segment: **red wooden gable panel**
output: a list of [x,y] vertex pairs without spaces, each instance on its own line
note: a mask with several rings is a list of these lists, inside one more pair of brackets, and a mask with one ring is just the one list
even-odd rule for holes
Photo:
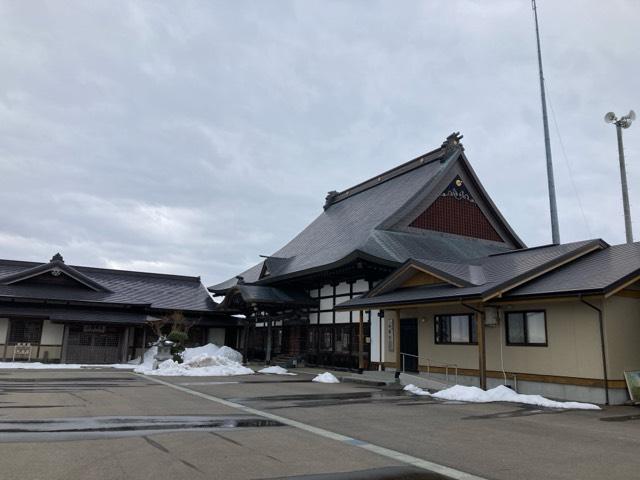
[[447,188],[436,201],[411,222],[410,227],[435,231],[500,242],[504,242],[485,216],[458,176]]

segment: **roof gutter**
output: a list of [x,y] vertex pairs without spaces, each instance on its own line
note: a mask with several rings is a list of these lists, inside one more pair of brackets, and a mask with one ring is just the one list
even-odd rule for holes
[[579,301],[591,308],[597,311],[598,315],[599,328],[600,332],[601,353],[602,357],[603,375],[605,390],[606,405],[610,405],[609,393],[608,374],[607,370],[606,350],[604,336],[603,313],[602,309],[588,302],[583,299],[582,295],[579,295]]

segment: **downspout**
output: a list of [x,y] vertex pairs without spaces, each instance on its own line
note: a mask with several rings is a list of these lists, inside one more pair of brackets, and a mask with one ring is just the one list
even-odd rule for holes
[[579,300],[584,304],[597,311],[598,313],[598,317],[600,334],[602,361],[605,391],[606,405],[610,405],[609,394],[609,388],[607,367],[606,352],[604,336],[603,313],[601,309],[590,303],[584,300],[582,295],[579,295]]
[[483,311],[464,303],[461,299],[461,305],[477,313],[477,332],[479,363],[479,376],[480,386],[483,390],[487,390],[486,359],[486,344],[484,311]]

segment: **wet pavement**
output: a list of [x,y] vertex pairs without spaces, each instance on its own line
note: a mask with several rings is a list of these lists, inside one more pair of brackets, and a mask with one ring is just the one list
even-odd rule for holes
[[0,420],[0,443],[13,442],[29,442],[87,440],[102,438],[111,438],[127,436],[140,436],[175,431],[191,431],[195,430],[212,431],[223,431],[239,428],[246,428],[279,427],[281,423],[256,416],[236,415],[218,416],[160,416],[98,417],[55,418],[43,420]]
[[[354,383],[320,384],[311,382],[312,375],[304,374],[288,377],[265,375],[233,377],[162,377],[176,389],[125,371],[2,371],[0,384],[0,479],[149,479],[253,479],[344,480],[404,478],[414,480],[442,478],[361,447],[369,444],[389,449],[487,478],[504,479],[556,479],[635,478],[640,465],[637,454],[640,444],[640,410],[632,407],[610,407],[600,412],[553,410],[515,404],[467,404],[460,402],[446,402],[410,395],[396,386],[379,387]],[[232,407],[236,404],[352,438],[350,442],[326,438],[238,408]]]

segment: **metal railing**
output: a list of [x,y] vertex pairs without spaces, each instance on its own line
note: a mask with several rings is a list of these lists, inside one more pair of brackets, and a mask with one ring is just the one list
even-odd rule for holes
[[450,369],[454,370],[455,378],[455,383],[458,384],[458,365],[448,363],[436,362],[431,359],[425,357],[421,357],[417,355],[406,353],[400,352],[401,360],[401,370],[404,374],[405,370],[405,357],[410,357],[415,358],[419,361],[421,360],[426,362],[426,369],[427,375],[430,375],[431,367],[445,368],[445,382],[449,385],[449,371]]

